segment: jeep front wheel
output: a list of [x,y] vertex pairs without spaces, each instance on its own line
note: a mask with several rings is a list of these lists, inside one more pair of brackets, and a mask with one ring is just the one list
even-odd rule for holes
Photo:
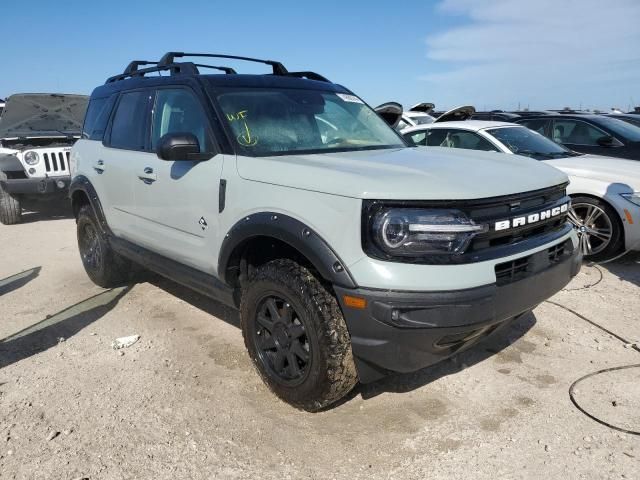
[[89,205],[83,205],[79,211],[77,221],[77,237],[79,250],[83,265],[87,274],[95,284],[104,288],[110,288],[124,284],[129,279],[132,267],[130,261],[121,256],[113,250],[99,226],[92,209]]
[[[7,225],[13,225],[21,222],[22,216],[22,210],[19,198],[12,195],[5,191],[3,187],[0,184],[0,223]],[[5,173],[0,172],[0,180],[6,180],[7,178]]]
[[317,411],[335,402],[347,394],[358,383],[349,334],[341,311],[336,299],[309,270],[290,260],[274,260],[258,268],[243,292],[240,311],[242,328],[245,344],[254,363],[263,380],[278,397],[297,408],[309,411]]

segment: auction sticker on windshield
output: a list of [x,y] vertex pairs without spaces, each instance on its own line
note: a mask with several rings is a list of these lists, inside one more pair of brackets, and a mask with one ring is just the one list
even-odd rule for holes
[[357,97],[353,95],[338,93],[336,93],[336,95],[346,102],[357,103],[363,104],[364,102]]

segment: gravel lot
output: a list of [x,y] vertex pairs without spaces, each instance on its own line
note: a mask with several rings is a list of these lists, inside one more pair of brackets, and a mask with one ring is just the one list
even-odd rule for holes
[[[83,271],[76,246],[74,219],[57,209],[25,216],[25,224],[0,228],[0,321],[0,478],[5,479],[54,479],[369,478],[436,479],[469,478],[640,478],[640,437],[609,428],[582,414],[570,401],[569,388],[575,380],[597,370],[640,363],[640,351],[627,344],[640,338],[640,255],[630,255],[604,266],[585,266],[579,276],[562,292],[492,340],[435,367],[357,388],[344,403],[318,415],[300,412],[279,401],[264,387],[245,352],[235,312],[166,280],[150,276],[146,282],[107,292],[93,285]],[[592,376],[576,386],[575,399],[584,409],[604,421],[624,429],[640,431],[640,367]],[[134,334],[142,336],[132,347],[116,351],[110,345],[115,338]]]

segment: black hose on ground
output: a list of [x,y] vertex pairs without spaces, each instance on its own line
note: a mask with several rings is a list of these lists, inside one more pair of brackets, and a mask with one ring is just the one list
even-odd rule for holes
[[[614,430],[633,435],[640,436],[640,431],[630,430],[610,424],[590,413],[580,406],[575,397],[575,389],[578,384],[591,377],[601,374],[609,372],[635,368],[640,368],[640,364],[635,364],[623,366],[613,367],[590,373],[580,378],[573,382],[569,389],[569,396],[571,401],[576,408],[586,416],[599,423]],[[546,302],[563,309],[610,335],[626,345],[631,345],[631,348],[640,353],[640,346],[629,341],[577,312],[570,308],[558,303],[547,300]]]

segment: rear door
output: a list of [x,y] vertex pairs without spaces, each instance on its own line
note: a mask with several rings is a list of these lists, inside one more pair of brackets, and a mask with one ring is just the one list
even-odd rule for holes
[[[133,178],[133,189],[136,202],[135,211],[138,221],[136,236],[138,244],[160,254],[208,273],[214,273],[215,253],[209,245],[220,234],[218,226],[220,181],[223,164],[223,155],[216,152],[209,120],[200,98],[191,88],[184,86],[170,86],[156,89],[153,95],[150,136],[150,151],[138,160]],[[212,158],[204,161],[162,161],[155,152],[161,137],[170,133],[191,133],[198,138],[201,153],[212,152]]]
[[147,155],[150,105],[150,90],[142,89],[122,93],[118,98],[115,110],[111,117],[99,154],[94,158],[92,167],[98,177],[94,183],[103,207],[106,219],[111,229],[116,235],[130,240],[134,239],[137,226],[136,205],[133,190],[135,165]]

